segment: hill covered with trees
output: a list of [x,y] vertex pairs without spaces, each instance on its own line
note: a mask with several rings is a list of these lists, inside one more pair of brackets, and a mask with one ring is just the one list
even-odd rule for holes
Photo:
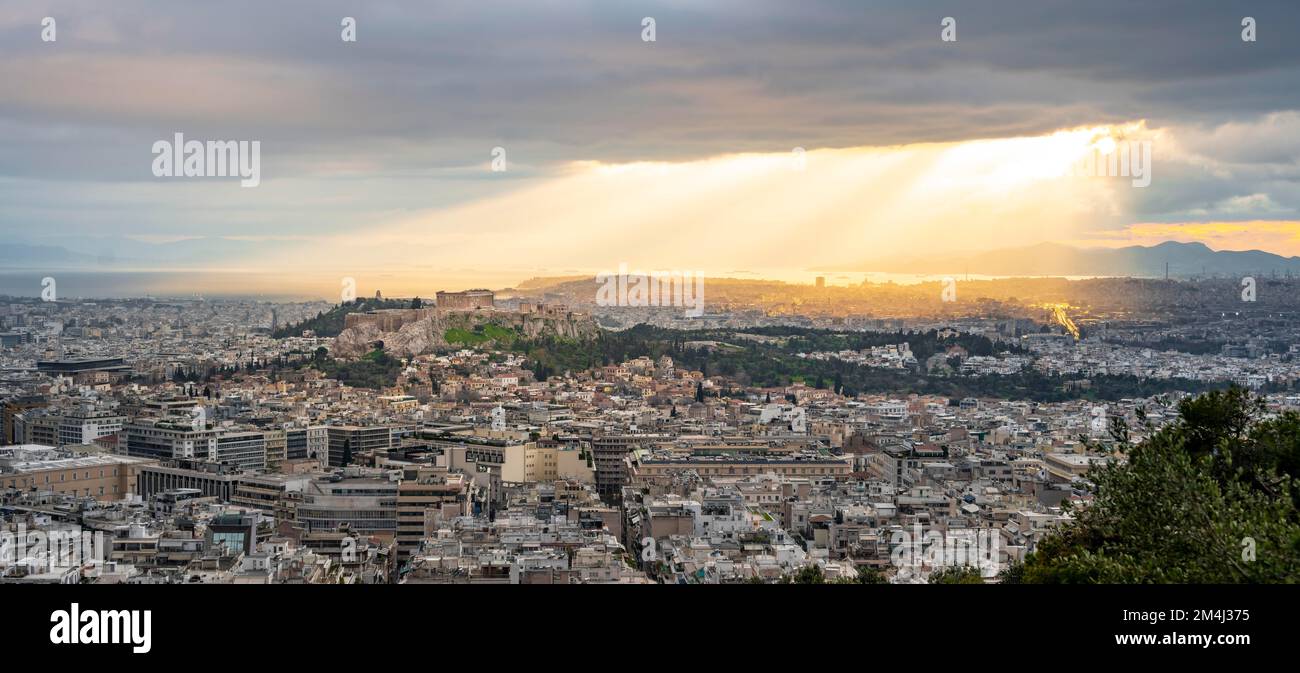
[[353,301],[341,303],[328,311],[320,312],[315,316],[295,324],[280,327],[272,332],[272,337],[277,339],[301,335],[304,330],[311,330],[319,337],[334,337],[343,331],[346,314],[383,309],[418,308],[424,304],[418,297],[414,299],[389,299],[359,298]]
[[[738,330],[681,330],[639,325],[628,330],[602,332],[595,341],[583,342],[561,339],[518,339],[508,346],[548,373],[561,373],[621,362],[631,358],[669,356],[681,367],[733,378],[738,384],[766,387],[783,386],[798,382],[851,395],[862,393],[930,394],[956,398],[980,396],[1049,402],[1073,399],[1108,400],[1150,396],[1171,391],[1202,392],[1222,386],[1183,379],[1156,380],[1117,375],[1094,376],[1085,381],[1028,370],[1012,375],[964,376],[931,376],[919,368],[893,369],[867,367],[837,359],[821,360],[796,357],[798,352],[856,350],[883,345],[905,343],[920,362],[955,345],[972,355],[991,355],[1014,350],[1013,346],[997,343],[977,334],[942,335],[933,330],[922,332],[848,332],[796,327],[773,327]],[[699,347],[705,342],[717,342],[721,347]],[[745,335],[757,335],[765,340],[745,339]]]

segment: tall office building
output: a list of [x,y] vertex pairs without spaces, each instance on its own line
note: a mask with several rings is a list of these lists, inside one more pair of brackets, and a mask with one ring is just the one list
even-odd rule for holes
[[597,491],[606,502],[615,502],[621,498],[622,489],[628,482],[627,453],[647,441],[648,436],[632,435],[613,435],[593,439],[592,444]]
[[83,408],[74,410],[62,416],[58,428],[58,440],[60,446],[70,445],[89,444],[95,440],[121,431],[127,417],[112,410]]
[[218,434],[216,446],[216,462],[235,466],[241,469],[250,470],[261,470],[267,468],[267,446],[266,435],[259,431],[227,431]]

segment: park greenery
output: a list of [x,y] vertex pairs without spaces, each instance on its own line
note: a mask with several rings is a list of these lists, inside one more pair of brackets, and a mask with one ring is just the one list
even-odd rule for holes
[[[678,368],[700,371],[711,377],[725,377],[736,387],[781,387],[799,383],[852,397],[861,393],[906,395],[912,393],[945,397],[954,402],[968,396],[1051,402],[1079,399],[1105,401],[1152,396],[1175,391],[1198,393],[1228,386],[1184,379],[1145,379],[1127,375],[1098,375],[1085,378],[1049,375],[1030,368],[1011,375],[959,376],[946,367],[938,373],[923,366],[932,356],[963,352],[968,355],[991,355],[1019,351],[1017,346],[970,334],[941,333],[934,331],[848,332],[796,327],[750,328],[742,331],[722,329],[680,330],[640,325],[624,331],[602,331],[595,339],[581,340],[549,335],[526,337],[509,327],[487,323],[447,329],[442,336],[451,348],[497,348],[521,355],[538,380],[618,363],[638,357],[671,357]],[[869,367],[838,359],[799,358],[800,353],[852,350],[906,343],[919,364],[903,368]],[[358,364],[332,363],[329,368],[317,366],[328,374],[337,371],[372,388],[394,383],[398,367],[363,360]],[[361,299],[301,324],[324,335],[341,327],[345,313],[384,305]],[[380,374],[389,373],[394,378],[381,383]],[[406,305],[407,300],[386,300]]]
[[310,366],[317,368],[326,375],[350,386],[377,390],[394,384],[404,365],[401,359],[391,356],[384,352],[382,344],[376,344],[376,348],[356,360],[342,360],[330,358],[319,351]]
[[[1127,375],[1099,375],[1084,379],[1045,374],[1032,370],[1010,375],[961,376],[929,374],[922,366],[900,369],[872,368],[836,359],[819,360],[796,357],[798,353],[865,349],[874,346],[905,343],[920,363],[957,345],[969,355],[989,355],[1015,351],[1017,347],[972,334],[941,334],[933,330],[922,332],[847,332],[795,327],[752,328],[744,330],[678,330],[639,325],[626,331],[602,332],[596,340],[583,342],[552,337],[513,340],[509,348],[524,355],[542,380],[550,375],[619,363],[633,358],[671,356],[677,367],[701,371],[708,376],[727,376],[740,386],[778,387],[799,383],[852,396],[860,393],[923,394],[959,399],[970,396],[1053,402],[1076,399],[1103,400],[1152,396],[1173,391],[1200,392],[1226,386],[1182,379],[1144,379]],[[744,335],[756,335],[770,340],[758,342]]]
[[320,312],[315,316],[295,324],[279,327],[271,333],[276,339],[302,335],[304,330],[311,330],[317,337],[336,337],[343,331],[346,314],[386,309],[420,308],[424,304],[418,297],[414,299],[391,299],[359,298],[355,300],[341,303],[327,311]]

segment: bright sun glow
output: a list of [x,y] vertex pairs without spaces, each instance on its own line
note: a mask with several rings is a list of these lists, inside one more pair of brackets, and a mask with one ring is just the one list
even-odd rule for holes
[[553,174],[491,198],[407,216],[385,227],[369,228],[364,236],[335,237],[319,257],[343,256],[359,266],[365,259],[386,270],[406,265],[533,269],[539,275],[538,259],[563,272],[600,272],[593,262],[612,268],[623,262],[719,273],[758,267],[773,276],[776,269],[832,265],[850,269],[878,257],[954,253],[1077,237],[1083,228],[1122,212],[1133,191],[1124,181],[1079,176],[1071,170],[1092,152],[1146,132],[1139,124],[1072,128],[1040,136],[960,142],[726,155],[687,162],[572,163]]

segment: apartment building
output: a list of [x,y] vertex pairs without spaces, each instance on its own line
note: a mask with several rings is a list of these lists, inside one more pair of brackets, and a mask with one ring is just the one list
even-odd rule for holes
[[404,561],[417,551],[424,539],[434,534],[441,523],[462,516],[472,514],[471,479],[465,474],[448,472],[446,468],[419,466],[404,469],[397,493],[397,523],[396,534],[399,562]]
[[272,470],[277,470],[281,464],[287,459],[287,432],[284,430],[267,430],[263,432],[266,449],[266,468]]
[[196,425],[183,417],[160,418],[141,418],[126,424],[123,429],[126,439],[125,453],[129,456],[148,458],[157,460],[184,459],[217,460],[217,439],[220,434],[218,430]]
[[123,427],[127,420],[125,415],[106,409],[75,409],[60,417],[58,427],[58,446],[89,444],[102,437],[118,433]]
[[333,467],[342,467],[350,464],[359,453],[385,451],[391,447],[391,429],[387,426],[341,426],[327,426],[328,448],[328,466]]
[[306,428],[293,428],[286,430],[286,460],[292,460],[313,459],[320,460],[324,463],[328,454],[329,444],[329,429],[325,426],[313,426]]
[[595,439],[591,442],[597,492],[600,496],[608,501],[617,500],[621,495],[622,488],[629,483],[629,472],[627,464],[627,453],[658,438],[646,435],[608,435]]
[[277,474],[242,474],[235,480],[234,489],[229,502],[234,505],[252,508],[274,513],[289,493],[301,493],[306,487],[311,478],[304,476]]

